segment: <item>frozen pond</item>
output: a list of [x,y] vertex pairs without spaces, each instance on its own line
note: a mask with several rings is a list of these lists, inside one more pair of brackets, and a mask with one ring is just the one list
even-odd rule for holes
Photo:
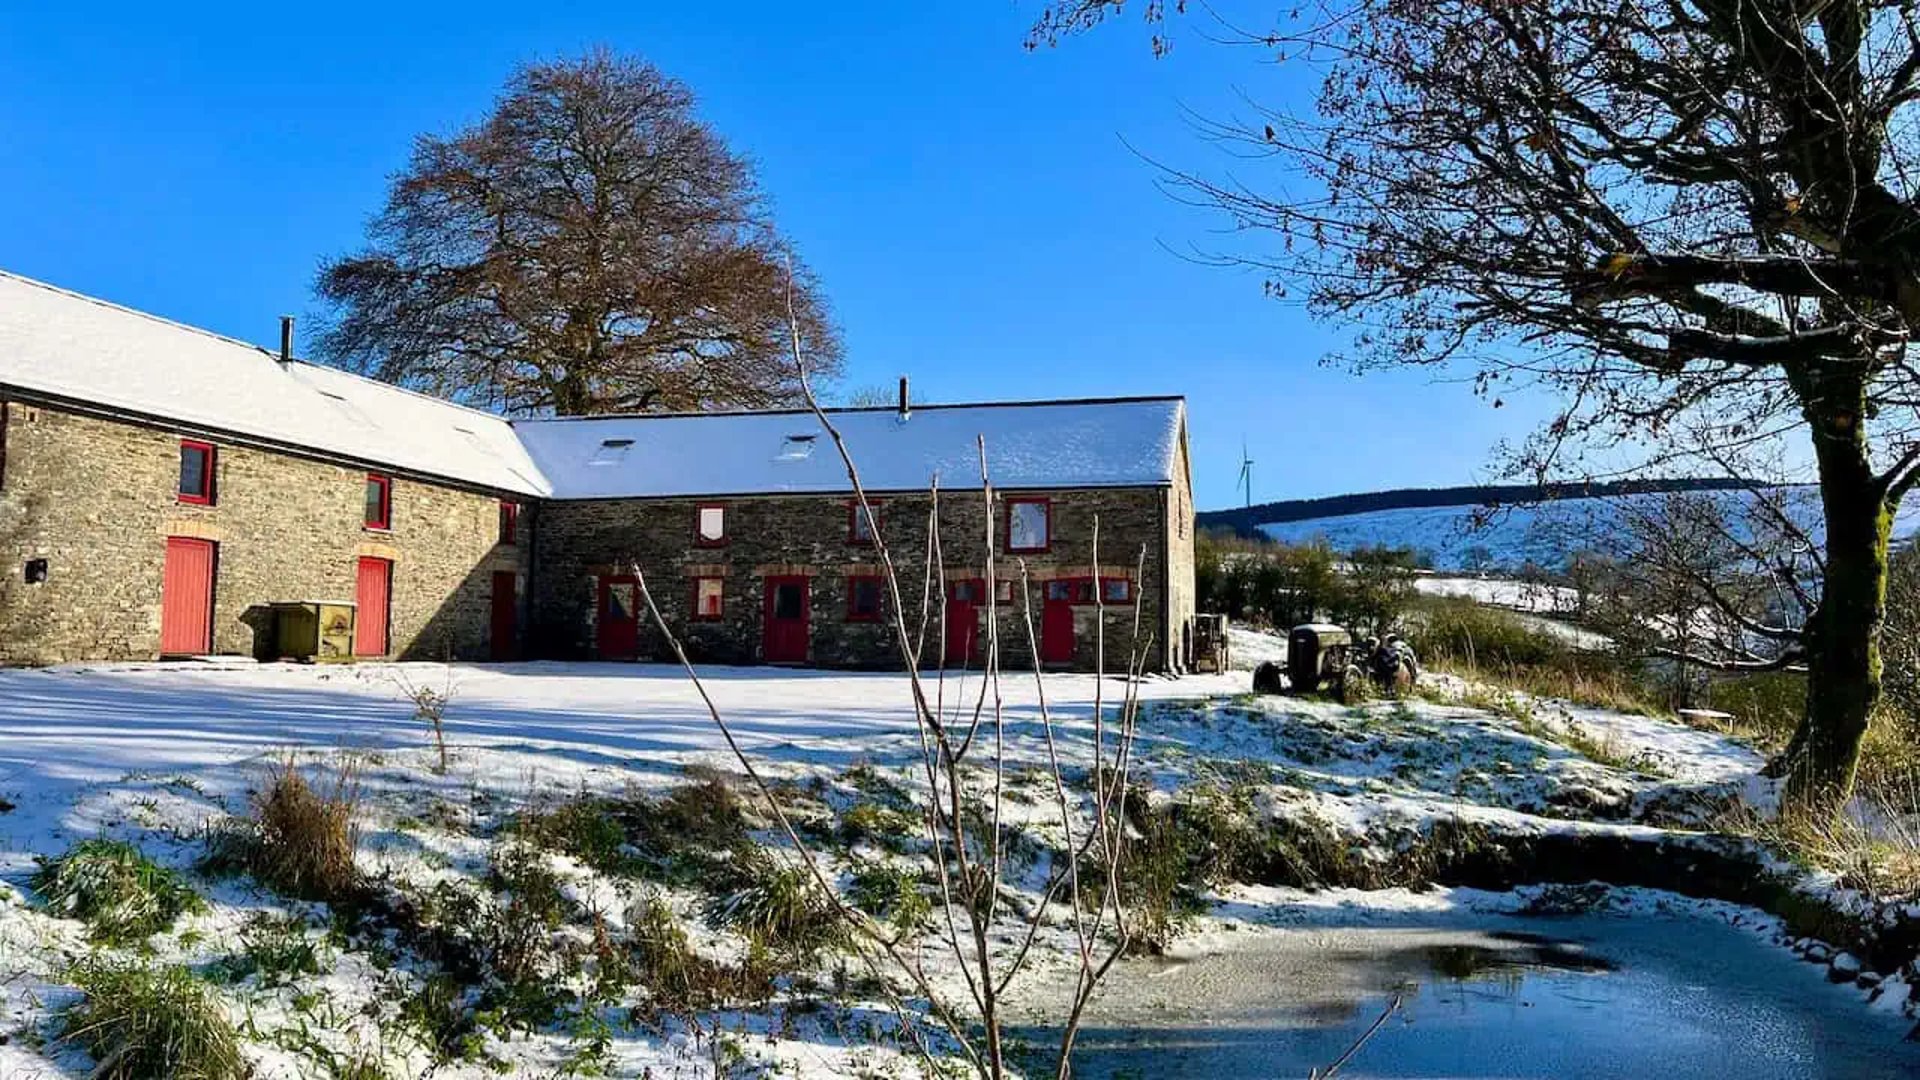
[[1480,915],[1458,919],[1430,914],[1361,927],[1256,929],[1221,936],[1221,948],[1181,961],[1133,963],[1110,982],[1083,1032],[1074,1074],[1081,1079],[1303,1077],[1335,1060],[1381,1013],[1398,989],[1405,1003],[1339,1074],[1343,1077],[1616,1077],[1867,1078],[1920,1076],[1920,1044],[1902,1041],[1913,1022],[1865,1006],[1860,991],[1826,984],[1823,971],[1753,933],[1706,916],[1634,914],[1532,918]]

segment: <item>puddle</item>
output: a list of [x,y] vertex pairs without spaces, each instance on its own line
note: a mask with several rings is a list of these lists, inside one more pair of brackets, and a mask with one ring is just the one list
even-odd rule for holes
[[[1745,931],[1705,917],[1588,915],[1562,918],[1427,915],[1365,926],[1268,929],[1221,936],[1222,951],[1172,961],[1139,961],[1122,967],[1091,1011],[1074,1064],[1079,1079],[1301,1077],[1339,1057],[1399,993],[1403,1006],[1341,1071],[1341,1077],[1592,1077],[1890,1078],[1920,1076],[1920,1044],[1902,1041],[1913,1022],[1865,1007],[1859,991],[1826,983],[1821,970]],[[1029,1031],[1026,1038],[1040,1044],[1049,1036]]]

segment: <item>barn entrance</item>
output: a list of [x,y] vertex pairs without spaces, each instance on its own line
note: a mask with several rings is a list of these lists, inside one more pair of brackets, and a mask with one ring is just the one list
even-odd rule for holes
[[980,659],[980,636],[978,612],[985,603],[985,587],[982,579],[961,579],[951,583],[946,615],[945,662],[954,665],[972,664]]
[[517,574],[513,571],[495,571],[492,576],[490,632],[490,657],[497,662],[518,659],[517,639],[518,611],[517,594]]
[[389,652],[392,564],[390,560],[374,557],[361,557],[358,563],[356,581],[356,611],[354,646],[354,655],[371,657],[384,656]]
[[629,660],[637,658],[639,651],[639,596],[637,579],[630,576],[602,575],[599,581],[597,632],[597,651],[602,660]]
[[167,539],[163,570],[160,654],[172,656],[205,654],[212,651],[212,617],[217,553],[215,542],[198,538],[172,537]]
[[763,623],[763,658],[770,663],[805,663],[808,651],[810,610],[809,580],[801,575],[766,578]]

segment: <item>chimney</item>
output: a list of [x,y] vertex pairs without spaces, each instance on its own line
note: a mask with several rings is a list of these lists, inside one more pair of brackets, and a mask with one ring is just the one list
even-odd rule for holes
[[279,362],[285,364],[292,360],[294,317],[282,315],[280,319],[280,349]]
[[908,376],[902,375],[899,380],[898,399],[898,420],[904,421],[910,418],[911,411]]

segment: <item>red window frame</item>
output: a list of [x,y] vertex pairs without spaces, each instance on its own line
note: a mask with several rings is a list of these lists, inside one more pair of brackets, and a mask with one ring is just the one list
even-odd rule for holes
[[518,530],[518,523],[521,507],[517,502],[502,499],[499,504],[499,529],[498,544],[510,546],[517,544]]
[[[884,618],[885,604],[884,578],[879,575],[864,574],[850,575],[847,579],[846,622],[878,622]],[[874,590],[874,609],[870,612],[861,612],[856,609],[856,602],[859,588],[862,583],[870,583]]]
[[199,505],[213,505],[215,497],[215,467],[217,459],[217,450],[213,444],[198,440],[182,439],[179,444],[182,455],[182,480],[184,476],[184,455],[189,451],[197,451],[204,455],[205,462],[201,479],[201,491],[191,492],[177,489],[177,498],[180,503]]
[[884,500],[869,499],[867,504],[871,511],[872,529],[868,537],[862,538],[857,535],[857,526],[860,516],[861,503],[858,499],[847,501],[847,531],[846,542],[848,546],[871,547],[875,542],[874,536],[884,525]]
[[[1017,554],[1045,553],[1051,551],[1052,530],[1051,499],[1043,497],[1020,497],[1007,499],[1005,505],[1006,509],[1003,540],[1004,548],[1008,553]],[[1039,505],[1043,510],[1045,525],[1045,544],[1033,547],[1016,547],[1013,543],[1013,527],[1016,505]]]
[[392,525],[392,477],[384,474],[370,473],[366,475],[366,483],[379,488],[378,519],[367,516],[363,508],[363,528],[390,532]]
[[[717,575],[702,575],[693,578],[692,585],[691,617],[693,621],[709,622],[722,620],[724,616],[724,608],[726,593],[725,578]],[[703,611],[701,605],[701,584],[710,581],[718,583],[720,591],[720,609],[709,614]]]
[[[1135,601],[1133,581],[1127,577],[1101,577],[1098,583],[1100,602],[1106,605],[1121,604],[1131,604]],[[1107,595],[1107,588],[1113,585],[1120,585],[1123,590],[1123,596],[1116,598]]]
[[[1043,596],[1046,601],[1057,603],[1063,602],[1074,605],[1089,605],[1095,603],[1094,579],[1088,577],[1053,578],[1044,583]],[[1062,597],[1054,596],[1056,587],[1067,594]]]
[[[713,548],[727,546],[729,532],[727,503],[703,503],[696,506],[693,525],[693,542],[696,547]],[[721,514],[721,533],[718,538],[710,539],[702,535],[701,520],[706,510],[719,510]]]

